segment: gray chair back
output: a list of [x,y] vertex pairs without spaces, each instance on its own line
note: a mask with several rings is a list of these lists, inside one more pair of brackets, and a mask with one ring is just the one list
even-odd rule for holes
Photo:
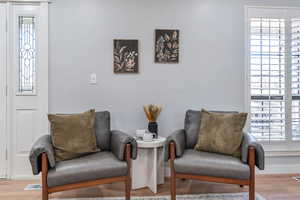
[[[197,143],[200,126],[201,118],[201,111],[192,110],[188,110],[186,113],[184,127],[186,134],[186,148],[189,149],[193,149]],[[221,113],[237,113],[239,112],[233,111],[212,111],[210,112]]]
[[189,110],[186,113],[184,127],[186,134],[186,148],[188,149],[192,149],[196,145],[198,137],[198,133],[200,128],[201,115],[201,111]]
[[111,150],[111,144],[110,146],[111,141],[111,137],[110,118],[110,113],[107,111],[103,111],[101,112],[96,112],[95,126],[95,130],[97,142],[98,147],[102,150],[107,150],[107,151]]

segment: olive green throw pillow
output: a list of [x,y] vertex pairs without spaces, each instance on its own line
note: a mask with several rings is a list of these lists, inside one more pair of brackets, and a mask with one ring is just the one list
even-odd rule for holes
[[99,151],[96,142],[96,137],[94,128],[95,118],[95,110],[91,110],[81,114],[63,115],[55,115],[49,114],[48,116],[51,126],[51,138],[55,153],[56,161],[62,161],[67,160],[81,156],[85,154],[91,153]]
[[234,156],[236,157],[240,157],[240,147],[242,142],[243,134],[243,129],[247,119],[247,113],[217,113],[209,112],[205,110],[201,110],[201,122],[197,145],[196,143],[195,150],[217,153]]

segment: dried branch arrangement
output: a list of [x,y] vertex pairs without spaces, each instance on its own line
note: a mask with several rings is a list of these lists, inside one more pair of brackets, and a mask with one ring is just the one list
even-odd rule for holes
[[151,104],[149,105],[144,106],[144,111],[148,120],[150,121],[148,122],[156,122],[162,110],[161,106]]

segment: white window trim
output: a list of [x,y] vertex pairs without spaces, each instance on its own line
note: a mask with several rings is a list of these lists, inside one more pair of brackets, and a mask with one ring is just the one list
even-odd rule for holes
[[[287,23],[290,23],[287,13],[289,13],[289,17],[292,12],[295,16],[300,18],[300,7],[278,7],[256,6],[245,6],[245,29],[244,27],[245,33],[245,74],[245,106],[246,112],[250,113],[250,86],[249,82],[250,66],[250,54],[249,50],[250,46],[249,21],[250,17],[259,17],[252,14],[259,10],[260,13],[264,9],[268,14],[264,15],[267,17],[272,17],[273,10],[277,13],[273,17],[280,17],[276,11],[280,10],[280,15],[281,13],[283,19],[285,19]],[[289,140],[285,141],[274,141],[270,142],[262,141],[262,143],[266,152],[266,156],[270,157],[277,156],[300,156],[300,141],[294,141],[290,140],[292,132],[288,132],[287,136]],[[290,88],[290,77],[289,79],[290,73],[285,73],[287,74],[286,79],[286,83]],[[289,38],[287,38],[286,43],[287,44],[286,49],[290,48]],[[286,66],[290,66],[290,59],[286,59]],[[245,130],[248,130],[249,126],[249,119],[246,125]],[[290,101],[289,95],[288,93],[286,98]],[[286,126],[290,126],[290,122],[288,122]],[[286,70],[290,70],[289,67],[286,67]],[[287,34],[291,31],[287,30]],[[286,103],[289,105],[291,103]],[[287,119],[291,118],[289,116]]]
[[49,2],[50,4],[51,0],[0,0],[0,2],[8,2],[23,3],[32,3],[45,2]]

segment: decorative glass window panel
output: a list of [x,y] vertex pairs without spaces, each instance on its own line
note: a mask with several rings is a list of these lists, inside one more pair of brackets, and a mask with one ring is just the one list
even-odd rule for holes
[[36,91],[36,21],[35,17],[24,16],[20,16],[19,19],[19,76],[18,93],[23,94],[34,94]]
[[299,140],[300,138],[300,19],[292,19],[291,22],[291,53],[291,60],[292,58],[291,67],[291,79],[292,105],[292,136],[293,140]]
[[257,138],[261,140],[282,140],[286,139],[285,130],[285,21],[282,19],[258,18],[252,18],[250,21],[250,94],[251,98],[250,109],[250,132]]

